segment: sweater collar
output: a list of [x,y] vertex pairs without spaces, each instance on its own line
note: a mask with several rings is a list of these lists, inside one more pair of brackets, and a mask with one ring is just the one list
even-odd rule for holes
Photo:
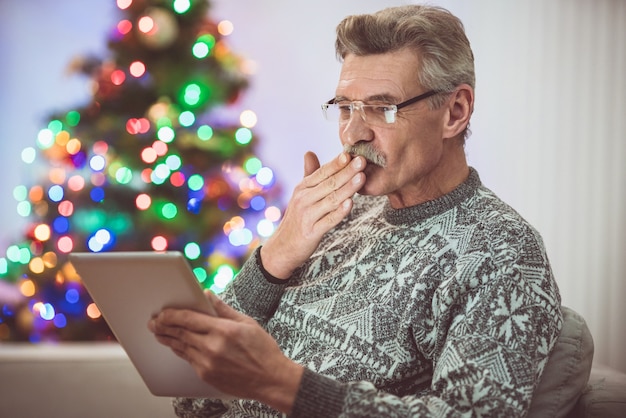
[[449,193],[436,199],[413,206],[399,209],[392,208],[388,200],[383,208],[383,215],[386,221],[395,225],[420,222],[433,216],[438,215],[456,206],[473,195],[481,183],[478,173],[474,168],[470,167],[470,174],[466,180]]

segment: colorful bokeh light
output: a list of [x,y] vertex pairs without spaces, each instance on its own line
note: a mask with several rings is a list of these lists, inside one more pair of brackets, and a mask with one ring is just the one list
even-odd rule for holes
[[[245,62],[231,51],[224,38],[233,32],[233,22],[207,20],[204,6],[189,0],[173,0],[156,6],[131,0],[115,0],[122,17],[114,24],[107,41],[114,54],[104,59],[89,56],[72,62],[72,70],[91,77],[88,86],[94,97],[85,105],[56,115],[39,128],[31,146],[22,149],[21,160],[26,164],[50,162],[38,185],[19,185],[13,189],[17,213],[26,219],[25,242],[8,246],[0,261],[0,280],[7,279],[28,302],[17,308],[6,305],[0,308],[0,341],[14,337],[11,323],[20,324],[31,343],[60,337],[53,330],[64,328],[63,335],[78,324],[84,330],[93,324],[103,327],[102,315],[82,285],[82,281],[67,258],[74,251],[103,252],[121,250],[181,251],[186,256],[199,283],[219,293],[230,283],[253,248],[274,232],[282,212],[273,202],[274,173],[254,155],[253,145],[257,114],[251,109],[242,110],[237,102],[246,83]],[[183,41],[170,38],[179,36],[191,37]],[[32,172],[39,175],[40,167],[31,167]],[[203,15],[196,22],[194,12]],[[189,32],[184,25],[197,28]]]

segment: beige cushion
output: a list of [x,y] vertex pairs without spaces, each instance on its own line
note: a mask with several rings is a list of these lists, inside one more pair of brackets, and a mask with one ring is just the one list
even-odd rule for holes
[[588,386],[582,394],[579,399],[575,409],[571,412],[568,418],[622,418],[626,417],[626,374],[606,366],[597,364],[592,368]]
[[556,418],[565,417],[576,404],[580,395],[587,386],[592,364],[594,348],[591,334],[583,318],[572,310],[566,307],[562,307],[563,319],[563,328],[547,364],[540,382],[535,391],[528,417],[537,418],[544,417]]

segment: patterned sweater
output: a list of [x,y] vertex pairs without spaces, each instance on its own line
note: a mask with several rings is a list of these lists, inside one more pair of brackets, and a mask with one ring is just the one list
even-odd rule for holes
[[[483,186],[473,168],[467,180],[450,193],[433,201],[398,210],[392,209],[385,197],[356,196],[352,214],[326,235],[313,256],[297,270],[286,284],[272,284],[264,279],[254,256],[249,259],[223,296],[229,304],[255,318],[273,336],[288,357],[306,367],[292,416],[323,417],[522,417],[529,408],[531,398],[562,325],[559,295],[540,236],[522,217]],[[283,415],[258,402],[247,400],[226,402],[204,399],[176,399],[173,404],[179,417],[266,417]]]

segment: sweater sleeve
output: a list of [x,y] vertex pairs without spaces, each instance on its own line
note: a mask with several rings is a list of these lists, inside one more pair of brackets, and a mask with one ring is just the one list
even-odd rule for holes
[[288,281],[286,279],[284,284],[278,284],[269,282],[263,274],[258,263],[257,252],[261,250],[259,246],[255,252],[243,265],[235,280],[232,281],[221,296],[223,300],[234,308],[250,316],[264,326],[271,317],[277,307]]
[[541,376],[551,350],[556,342],[562,323],[558,292],[549,269],[531,269],[510,263],[508,268],[498,268],[476,281],[476,271],[464,271],[459,274],[472,274],[474,281],[466,281],[459,277],[440,287],[433,300],[436,340],[435,349],[429,355],[433,362],[433,373],[431,386],[428,392],[399,397],[380,391],[370,382],[340,382],[308,370],[304,375],[293,411],[293,417],[359,417],[363,416],[420,417],[494,416],[523,417],[529,409],[533,392]]

